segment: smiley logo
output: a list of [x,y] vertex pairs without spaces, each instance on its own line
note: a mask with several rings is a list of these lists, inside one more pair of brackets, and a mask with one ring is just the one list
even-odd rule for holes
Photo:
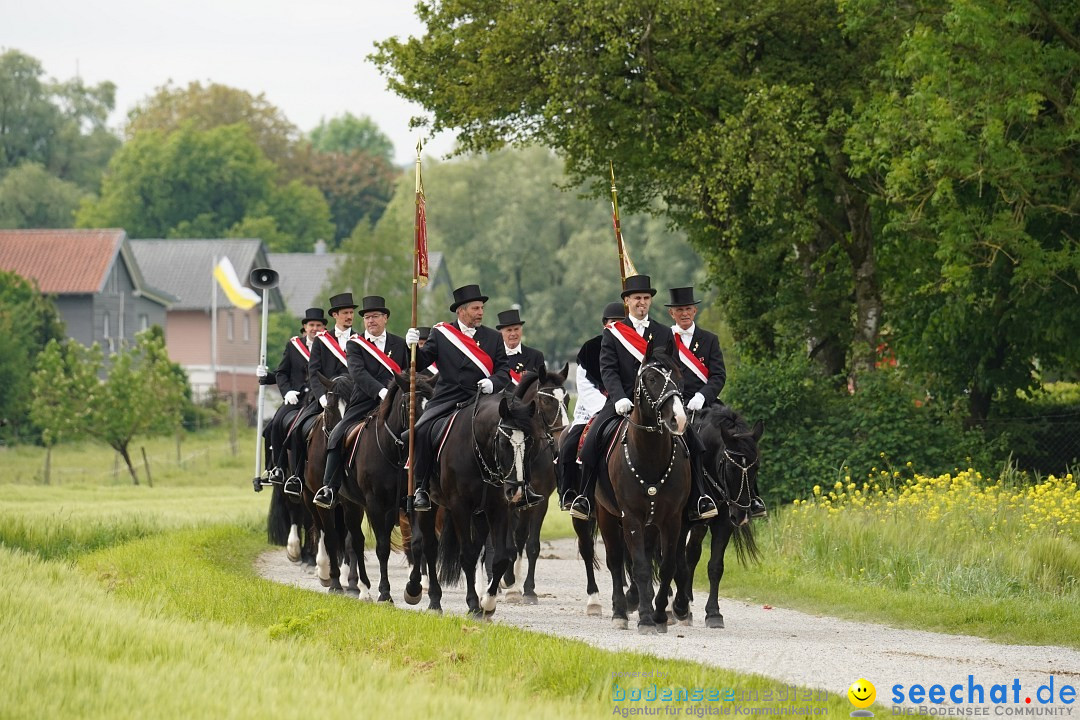
[[859,709],[851,713],[852,716],[857,716],[862,717],[873,716],[872,712],[866,710],[869,706],[873,704],[876,698],[876,690],[875,686],[864,678],[860,678],[851,685],[848,690],[848,697],[853,706]]

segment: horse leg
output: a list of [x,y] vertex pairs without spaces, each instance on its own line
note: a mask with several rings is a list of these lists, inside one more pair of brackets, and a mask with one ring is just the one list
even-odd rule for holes
[[524,595],[518,585],[521,574],[521,558],[525,545],[525,535],[528,530],[528,520],[531,509],[520,511],[511,511],[505,544],[509,560],[501,584],[504,589],[504,601],[510,603],[521,603]]
[[607,566],[611,575],[612,583],[612,616],[613,626],[617,629],[627,629],[628,624],[627,605],[623,587],[624,579],[624,555],[625,549],[623,539],[619,528],[617,519],[611,516],[598,504],[596,511],[601,532],[604,541]]
[[338,529],[335,522],[334,511],[318,510],[316,514],[318,518],[317,523],[320,527],[320,545],[325,554],[325,560],[328,564],[324,573],[323,568],[320,564],[320,580],[324,586],[328,586],[328,593],[339,594],[345,592],[340,583],[340,566],[341,558],[339,544]]
[[415,513],[409,524],[409,545],[412,561],[410,575],[405,587],[403,596],[406,603],[410,605],[419,604],[423,594],[422,577],[425,566],[424,541],[424,532],[415,515],[422,515],[434,514],[430,513]]
[[[693,617],[690,605],[692,598],[693,572],[689,563],[689,556],[691,552],[691,547],[696,545],[696,552],[700,557],[700,537],[694,543],[692,530],[684,526],[680,529],[676,559],[677,563],[675,579],[676,583],[676,591],[672,606],[673,612],[680,625],[692,626]],[[698,559],[694,558],[695,565]]]
[[675,525],[675,530],[668,526],[660,528],[659,545],[661,556],[658,593],[655,599],[655,607],[653,619],[658,633],[667,633],[668,617],[667,608],[672,580],[676,577],[680,563],[680,542],[683,537],[677,516],[670,521]]
[[390,591],[390,584],[388,576],[388,562],[391,550],[391,535],[397,515],[398,508],[395,504],[388,508],[379,507],[374,499],[369,505],[368,519],[371,523],[376,542],[376,553],[380,568],[380,578],[378,602],[383,603],[393,603]]
[[705,535],[709,531],[711,524],[698,523],[690,527],[688,535],[685,555],[688,575],[689,575],[687,587],[687,598],[689,602],[693,602],[693,579],[696,572],[696,567],[700,559],[702,552],[702,546]]
[[579,554],[584,562],[587,580],[587,592],[588,598],[585,613],[591,616],[602,616],[602,606],[600,601],[599,592],[595,577],[595,570],[598,566],[595,557],[595,548],[593,538],[593,530],[595,526],[595,520],[584,521],[576,518],[571,521],[578,539]]
[[708,566],[708,571],[710,587],[709,595],[706,605],[706,617],[705,624],[707,628],[722,629],[724,625],[723,615],[719,612],[718,597],[718,588],[724,572],[724,557],[727,545],[731,535],[732,527],[729,522],[722,522],[715,520],[711,524],[711,535],[710,556]]
[[652,634],[656,629],[652,616],[653,596],[651,564],[646,548],[645,527],[638,519],[631,516],[623,517],[623,536],[627,549],[633,560],[633,581],[636,585],[638,590],[638,626],[639,634]]
[[[469,616],[482,617],[487,608],[481,609],[479,594],[476,587],[477,577],[477,567],[479,562],[481,549],[485,546],[488,535],[488,527],[486,519],[483,515],[471,515],[468,511],[455,508],[450,511],[452,522],[452,528],[444,528],[444,533],[448,531],[456,533],[459,547],[459,562],[465,577],[466,599]],[[490,584],[496,588],[500,575],[492,577]],[[487,602],[493,612],[495,607],[493,592],[492,600]]]
[[[442,614],[441,602],[442,592],[438,577],[437,567],[439,548],[439,540],[436,533],[435,525],[437,513],[432,511],[413,514],[414,527],[418,521],[422,544],[422,556],[426,562],[429,604],[427,609]],[[417,588],[419,585],[419,578],[417,578]],[[421,564],[419,563],[415,567],[419,568]]]
[[494,521],[491,523],[489,536],[494,540],[493,577],[485,595],[481,600],[481,607],[485,613],[485,617],[490,617],[495,611],[497,602],[498,578],[504,577],[509,571],[512,544],[509,532],[509,511],[497,505],[493,510]]
[[525,546],[525,551],[528,561],[528,569],[523,588],[524,594],[523,598],[525,604],[533,605],[538,603],[538,598],[535,591],[535,572],[540,550],[540,536],[543,522],[547,512],[548,505],[546,501],[530,511],[527,540]]
[[363,512],[362,508],[347,502],[343,503],[346,520],[352,536],[352,547],[353,557],[350,561],[350,589],[356,588],[358,600],[371,601],[370,588],[371,584],[366,571],[366,565],[364,559],[366,539],[362,530]]

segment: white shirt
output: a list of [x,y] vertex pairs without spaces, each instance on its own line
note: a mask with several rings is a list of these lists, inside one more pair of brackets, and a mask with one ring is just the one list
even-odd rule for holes
[[516,347],[512,349],[504,344],[505,353],[507,356],[514,355],[522,353],[522,345],[520,344]]
[[607,399],[604,395],[588,378],[584,367],[578,366],[576,373],[577,399],[574,412],[573,426],[584,424],[604,407]]
[[644,320],[639,320],[631,315],[629,318],[635,330],[640,336],[644,336],[644,331],[649,327],[649,320],[647,316]]
[[682,330],[679,325],[673,325],[672,328],[673,333],[679,335],[680,339],[685,347],[689,349],[692,338],[696,329],[696,323],[692,323],[687,330]]
[[339,345],[342,346],[346,343],[353,333],[351,328],[347,328],[343,330],[338,330],[335,326],[335,337]]
[[384,333],[379,336],[372,336],[366,332],[365,335],[366,339],[373,343],[380,351],[385,351],[385,346],[386,334]]
[[473,338],[476,332],[476,328],[464,326],[459,321],[459,327],[464,334],[468,337]]

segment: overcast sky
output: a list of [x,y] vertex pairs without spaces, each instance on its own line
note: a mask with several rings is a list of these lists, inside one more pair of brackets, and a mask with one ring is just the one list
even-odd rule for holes
[[[0,0],[0,48],[19,50],[40,60],[47,75],[64,81],[78,74],[90,85],[109,79],[117,85],[116,109],[110,124],[120,128],[129,109],[169,80],[181,88],[193,80],[218,82],[264,96],[304,132],[310,131],[322,119],[348,113],[371,116],[394,144],[398,163],[411,162],[419,133],[408,129],[409,118],[422,111],[391,93],[374,65],[366,59],[376,41],[392,36],[405,37],[422,32],[410,0],[97,0]],[[452,148],[452,136],[425,139],[425,154],[443,155]]]

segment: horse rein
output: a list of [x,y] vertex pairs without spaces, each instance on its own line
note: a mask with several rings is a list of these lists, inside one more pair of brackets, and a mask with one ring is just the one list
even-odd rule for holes
[[[739,469],[741,473],[739,491],[735,498],[730,498],[730,494],[725,492],[729,497],[728,502],[743,510],[747,510],[750,506],[752,495],[749,485],[749,479],[748,474],[750,469],[758,462],[759,458],[756,458],[751,462],[745,464],[735,459],[733,455],[737,456],[745,459],[745,455],[738,453],[734,453],[725,447],[723,453],[725,460],[725,464],[730,463]],[[745,505],[738,502],[739,499],[743,497],[744,491],[748,498]]]
[[[658,410],[661,405],[673,396],[681,394],[676,383],[671,377],[672,371],[662,369],[654,364],[644,364],[639,371],[635,387],[634,405],[638,407],[640,397],[643,396],[656,419],[654,425],[644,425],[636,423],[628,417],[626,419],[628,423],[638,429],[648,432],[663,432],[664,428]],[[664,378],[664,384],[658,397],[654,400],[642,379],[647,370],[653,370]]]
[[[497,486],[504,485],[514,471],[520,460],[523,475],[525,455],[530,438],[524,431],[505,425],[501,419],[491,437],[491,455],[493,459],[494,469],[488,464],[475,432],[475,420],[479,407],[480,390],[478,388],[471,419],[471,431],[474,447],[474,455],[478,460],[483,478],[486,483]],[[514,454],[514,461],[508,470],[503,471],[498,450],[498,444],[500,435],[508,441]],[[514,433],[520,433],[523,437],[515,442]]]

